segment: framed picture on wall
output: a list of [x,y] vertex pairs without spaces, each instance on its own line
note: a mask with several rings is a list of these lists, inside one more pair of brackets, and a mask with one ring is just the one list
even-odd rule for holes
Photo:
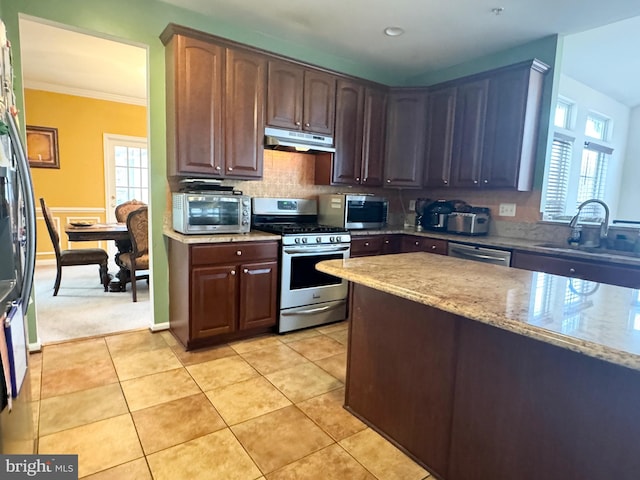
[[58,147],[57,128],[34,126],[26,125],[26,132],[27,154],[30,167],[47,168],[60,168]]

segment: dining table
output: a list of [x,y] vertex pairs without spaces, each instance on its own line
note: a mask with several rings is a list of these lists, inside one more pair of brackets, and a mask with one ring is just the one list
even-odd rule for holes
[[120,270],[116,275],[109,283],[109,291],[114,292],[121,292],[126,291],[126,284],[130,275],[129,270],[118,260],[122,253],[130,252],[132,247],[130,238],[126,223],[92,223],[74,222],[66,225],[65,230],[68,240],[72,242],[81,241],[107,241],[114,240],[117,250],[114,261]]

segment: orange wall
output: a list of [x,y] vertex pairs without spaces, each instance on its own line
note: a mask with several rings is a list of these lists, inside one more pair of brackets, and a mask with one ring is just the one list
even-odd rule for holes
[[27,125],[58,128],[58,137],[60,169],[38,168],[31,168],[37,204],[40,197],[44,197],[50,207],[87,207],[96,208],[105,206],[105,184],[103,156],[103,134],[107,133],[143,137],[147,136],[146,107],[36,90],[25,89],[25,112]]

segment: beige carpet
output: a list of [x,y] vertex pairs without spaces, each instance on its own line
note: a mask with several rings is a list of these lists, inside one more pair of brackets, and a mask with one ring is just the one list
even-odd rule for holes
[[[138,301],[133,303],[129,284],[126,292],[105,292],[99,281],[98,269],[97,265],[63,267],[61,285],[57,297],[52,296],[56,272],[55,265],[44,265],[36,267],[34,286],[36,297],[36,307],[38,322],[38,332],[41,344],[45,344],[147,327],[151,325],[149,288],[145,280],[138,281]],[[115,268],[110,266],[109,271],[116,272]]]

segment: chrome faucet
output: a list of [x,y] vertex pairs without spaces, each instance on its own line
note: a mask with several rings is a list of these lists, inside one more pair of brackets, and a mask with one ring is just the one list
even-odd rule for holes
[[601,200],[597,199],[589,199],[580,204],[577,211],[576,215],[572,218],[568,226],[573,230],[575,229],[578,222],[579,215],[584,207],[589,204],[594,203],[598,203],[604,208],[605,212],[605,216],[604,220],[600,225],[600,239],[602,240],[607,237],[609,217],[609,208],[606,203]]

